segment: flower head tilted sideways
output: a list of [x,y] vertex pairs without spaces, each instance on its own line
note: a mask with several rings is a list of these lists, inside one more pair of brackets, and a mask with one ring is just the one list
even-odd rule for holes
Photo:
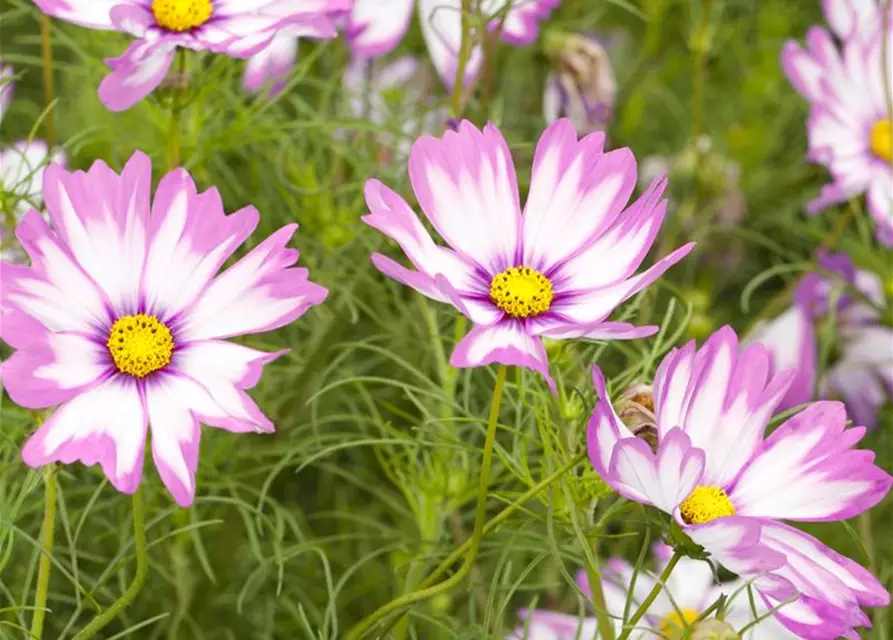
[[630,150],[603,151],[604,133],[596,132],[578,141],[571,121],[559,120],[544,132],[537,145],[527,201],[522,215],[512,156],[500,131],[490,123],[481,131],[465,120],[439,138],[422,136],[410,150],[409,171],[412,188],[424,214],[450,248],[436,244],[416,214],[400,196],[375,179],[366,182],[365,194],[370,213],[362,219],[397,242],[415,269],[410,269],[383,255],[374,253],[372,260],[381,272],[433,299],[452,304],[476,325],[454,349],[450,362],[457,367],[475,367],[495,363],[528,367],[542,374],[554,389],[542,338],[634,339],[654,334],[658,327],[640,327],[605,320],[618,305],[651,284],[692,249],[692,243],[676,250],[640,274],[633,275],[646,256],[664,218],[667,202],[660,199],[666,183],[657,179],[635,203],[626,208],[636,181],[636,163]]
[[861,606],[886,606],[891,598],[878,581],[863,567],[829,549],[810,536],[782,522],[846,520],[876,505],[889,491],[893,478],[874,464],[874,452],[853,448],[865,434],[865,427],[845,428],[847,418],[841,402],[818,401],[783,423],[766,438],[767,425],[791,385],[795,372],[786,371],[770,376],[771,360],[768,350],[758,343],[740,349],[734,330],[726,326],[711,336],[699,351],[693,342],[670,352],[658,367],[653,384],[653,401],[658,436],[650,442],[635,436],[621,421],[610,403],[602,373],[596,366],[592,374],[599,399],[588,427],[588,449],[595,469],[611,487],[626,498],[654,506],[672,516],[695,543],[703,546],[713,559],[752,583],[769,609],[783,604],[774,616],[793,633],[813,639],[857,638],[854,627],[871,625]]
[[137,151],[119,175],[98,161],[86,172],[69,172],[53,164],[44,175],[44,196],[52,226],[33,210],[26,215],[15,232],[32,262],[28,267],[1,262],[0,294],[3,313],[0,337],[16,351],[0,368],[0,378],[13,401],[32,410],[58,406],[24,445],[23,460],[33,468],[53,462],[98,464],[117,490],[132,494],[140,484],[147,430],[151,430],[152,455],[159,475],[179,505],[188,506],[194,499],[201,423],[238,433],[271,433],[275,427],[245,392],[259,381],[264,366],[287,351],[267,353],[227,341],[230,337],[268,331],[288,324],[325,298],[328,291],[308,280],[307,269],[294,268],[299,252],[286,246],[298,226],[287,224],[217,276],[217,272],[258,225],[259,213],[251,206],[227,216],[216,188],[198,194],[190,175],[180,168],[162,177],[150,206],[151,166],[148,157]]
[[823,188],[819,197],[807,207],[811,214],[862,194],[867,194],[867,205],[875,222],[878,241],[893,248],[893,118],[888,107],[893,97],[890,84],[883,71],[893,68],[893,48],[884,44],[893,34],[893,12],[885,18],[881,15],[881,4],[873,0],[825,0],[825,12],[829,23],[843,43],[839,49],[830,33],[821,27],[813,27],[807,34],[805,50],[796,41],[786,44],[782,56],[782,64],[793,86],[811,105],[808,124],[809,160],[825,165],[831,174],[832,182]]
[[[804,277],[795,291],[793,305],[775,319],[759,326],[749,341],[762,343],[770,350],[774,369],[779,370],[789,368],[797,372],[795,380],[778,409],[785,410],[813,400],[816,392],[822,397],[841,399],[846,405],[848,413],[856,424],[872,428],[877,426],[879,410],[893,395],[893,328],[882,324],[880,311],[885,303],[883,284],[876,274],[855,268],[847,255],[819,252],[818,263],[824,273],[811,273]],[[819,344],[815,322],[822,322],[833,313],[836,337],[839,345],[839,359],[830,362],[817,386]]]
[[[65,157],[61,151],[51,149],[46,142],[38,140],[22,140],[7,148],[0,149],[0,259],[19,261],[22,257],[14,245],[12,229],[31,206],[41,207],[41,202],[43,167],[47,162],[64,163]],[[0,126],[14,94],[14,71],[11,66],[0,64]]]
[[[346,33],[354,55],[362,57],[377,57],[393,51],[407,33],[414,9],[417,8],[423,36],[433,63],[445,85],[452,88],[456,77],[462,30],[462,0],[355,0],[347,25]],[[562,0],[514,0],[506,12],[507,0],[483,0],[480,4],[481,14],[494,17],[490,24],[490,29],[500,29],[504,41],[518,45],[531,43],[537,36],[539,22],[546,18]],[[480,47],[474,47],[465,69],[464,80],[467,86],[478,73],[483,59]]]
[[[734,622],[736,628],[741,628],[754,621],[746,595],[742,596],[742,586],[738,583],[717,584],[711,566],[706,562],[682,558],[644,617],[633,637],[674,639],[682,637],[687,627],[691,626],[705,610],[723,594],[728,600],[725,618]],[[610,558],[602,569],[602,587],[607,613],[614,623],[615,635],[619,635],[623,614],[629,599],[633,608],[641,604],[658,582],[657,576],[666,566],[670,558],[670,549],[661,543],[652,547],[658,561],[655,573],[643,570],[636,575],[634,593],[628,594],[633,581],[634,567],[623,558]],[[518,616],[525,622],[515,630],[510,640],[593,640],[597,637],[597,623],[595,617],[583,617],[539,609],[534,610],[522,609]],[[778,625],[771,617],[758,622],[743,637],[748,640],[795,640],[795,636]],[[580,570],[576,577],[577,586],[590,599],[591,592],[585,571]]]
[[348,0],[259,0],[248,2],[240,0],[110,0],[34,0],[41,10],[54,17],[90,28],[115,30],[131,34],[137,39],[121,56],[106,61],[112,72],[100,83],[99,96],[106,107],[115,112],[128,109],[151,93],[163,80],[172,62],[177,49],[206,50],[239,58],[247,58],[263,50],[280,32],[317,38],[334,38],[338,32],[329,16],[334,12],[348,8]]

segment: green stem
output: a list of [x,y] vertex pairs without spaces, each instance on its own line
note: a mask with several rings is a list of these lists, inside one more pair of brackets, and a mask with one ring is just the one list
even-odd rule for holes
[[[544,490],[551,486],[554,482],[586,458],[587,454],[583,452],[524,493],[490,520],[483,529],[482,537],[487,535],[500,526],[510,516],[528,501]],[[426,588],[433,584],[449,570],[470,548],[472,541],[468,539],[441,562],[438,566],[425,580],[420,583],[419,588]],[[400,620],[402,613],[393,618],[387,626],[383,629],[382,636],[394,625]]]
[[463,110],[463,97],[465,70],[470,59],[472,49],[470,17],[472,6],[471,0],[462,0],[461,7],[461,43],[457,63],[456,74],[451,98],[450,117],[459,119]]
[[682,553],[676,550],[661,574],[651,591],[636,610],[633,614],[629,621],[625,623],[623,631],[617,640],[626,640],[634,630],[636,625],[649,609],[661,591],[665,586],[667,581],[676,565],[682,557]]
[[614,640],[614,627],[610,619],[606,603],[600,571],[598,567],[591,561],[589,554],[584,553],[587,576],[591,593],[591,598],[596,614],[598,633],[599,640]]
[[98,615],[82,630],[72,640],[86,640],[97,634],[131,604],[141,591],[146,581],[148,573],[148,562],[144,508],[139,488],[132,498],[133,512],[134,540],[136,559],[136,572],[132,582],[125,592],[107,609]]
[[484,529],[491,462],[496,435],[496,429],[507,372],[507,366],[501,365],[498,370],[492,398],[482,458],[474,526],[467,554],[461,567],[454,575],[440,583],[427,588],[421,588],[413,592],[399,597],[384,605],[355,626],[346,637],[346,640],[359,640],[383,618],[416,602],[428,599],[448,590],[462,582],[471,569],[478,553],[480,542],[484,534]]
[[[179,135],[181,106],[178,100],[178,96],[173,96],[171,104],[171,111],[169,125],[166,140],[166,150],[167,160],[169,171],[179,167],[181,160]],[[176,72],[178,76],[182,75],[185,70],[185,51],[182,49],[178,49],[176,55]]]
[[53,60],[50,17],[42,12],[40,20],[41,48],[44,98],[47,110],[46,117],[46,133],[48,146],[52,147],[55,138],[54,123],[54,116],[52,106],[55,98],[54,91]]
[[56,506],[57,485],[56,468],[53,464],[44,470],[45,489],[44,514],[40,535],[41,553],[39,565],[31,630],[31,639],[38,640],[42,638],[45,617],[47,610],[47,602],[54,537]]

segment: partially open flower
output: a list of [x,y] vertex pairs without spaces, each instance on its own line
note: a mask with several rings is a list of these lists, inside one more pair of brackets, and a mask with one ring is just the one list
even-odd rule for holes
[[607,129],[613,119],[614,103],[617,85],[607,52],[598,39],[580,34],[552,35],[551,42],[556,43],[548,48],[557,55],[557,69],[547,79],[544,97],[544,117],[548,123],[562,117],[569,117],[580,135]]

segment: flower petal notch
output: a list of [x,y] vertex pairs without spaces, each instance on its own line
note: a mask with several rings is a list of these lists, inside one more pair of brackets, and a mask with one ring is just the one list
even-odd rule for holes
[[636,181],[636,162],[628,149],[605,152],[602,132],[577,139],[572,122],[563,118],[550,126],[541,137],[536,149],[531,186],[522,216],[515,170],[507,142],[492,123],[479,130],[466,120],[440,138],[423,136],[413,144],[408,162],[412,187],[423,213],[448,246],[436,243],[417,215],[401,197],[376,180],[367,181],[365,194],[370,213],[362,220],[396,241],[412,265],[410,269],[379,253],[371,257],[376,267],[388,276],[437,301],[450,303],[476,325],[454,350],[450,363],[458,367],[474,367],[494,362],[527,367],[542,374],[554,389],[542,338],[631,339],[653,334],[657,327],[635,327],[606,320],[617,306],[651,284],[693,248],[693,243],[677,249],[640,274],[635,274],[651,247],[666,213],[665,180],[656,180],[638,200],[626,207]]
[[189,174],[179,169],[163,177],[152,199],[150,158],[137,151],[119,175],[99,160],[86,172],[70,172],[55,164],[47,168],[44,178],[44,196],[52,226],[32,210],[15,231],[31,262],[30,267],[0,262],[0,303],[5,312],[0,337],[16,351],[0,367],[0,380],[14,402],[31,410],[58,406],[23,447],[23,460],[33,468],[54,462],[97,464],[120,492],[133,493],[140,484],[147,431],[151,432],[152,456],[161,478],[179,505],[189,506],[194,498],[201,423],[234,432],[272,432],[275,427],[245,391],[258,383],[264,366],[287,351],[267,353],[229,342],[225,338],[283,327],[326,298],[326,289],[308,280],[307,270],[295,267],[299,252],[285,247],[298,225],[284,226],[218,275],[218,271],[258,225],[258,212],[250,206],[227,216],[215,188],[199,194]]

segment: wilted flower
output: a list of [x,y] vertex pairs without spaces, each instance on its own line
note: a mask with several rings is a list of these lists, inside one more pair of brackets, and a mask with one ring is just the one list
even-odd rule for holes
[[126,110],[148,95],[163,81],[177,49],[206,50],[240,58],[247,58],[262,50],[280,33],[321,38],[336,37],[336,29],[328,16],[335,11],[347,9],[349,0],[259,0],[252,2],[237,0],[97,0],[34,0],[47,15],[90,28],[115,30],[131,34],[137,38],[122,56],[106,61],[112,72],[100,83],[99,96],[106,107],[114,111]]
[[655,281],[694,247],[691,243],[673,252],[639,275],[632,276],[649,250],[665,215],[666,203],[660,199],[667,182],[658,179],[630,208],[624,210],[635,184],[635,161],[629,149],[603,152],[604,133],[594,133],[578,141],[572,123],[564,118],[551,125],[541,136],[534,157],[531,183],[523,216],[520,209],[517,180],[508,146],[497,128],[488,124],[482,132],[466,121],[439,138],[423,136],[414,143],[409,158],[410,181],[423,212],[451,248],[438,246],[404,199],[375,179],[366,182],[366,201],[371,213],[363,221],[396,240],[416,269],[409,269],[379,253],[371,257],[381,272],[436,300],[452,304],[476,325],[455,348],[450,361],[455,367],[472,367],[494,363],[523,366],[540,372],[554,389],[542,338],[634,339],[653,334],[658,329],[605,321],[615,307]]
[[[0,258],[10,261],[18,261],[23,257],[14,244],[14,239],[11,231],[30,208],[41,206],[43,167],[47,162],[63,163],[65,159],[62,151],[54,150],[52,154],[46,142],[38,140],[22,140],[7,148],[0,149]],[[13,68],[8,65],[0,65],[0,125],[14,94]]]
[[880,5],[870,0],[848,2],[841,0],[836,2],[825,2],[826,18],[839,36],[846,38],[840,50],[826,29],[814,27],[808,32],[806,50],[794,41],[786,43],[782,56],[782,64],[794,88],[812,104],[808,124],[809,160],[826,165],[832,176],[832,183],[824,186],[818,199],[809,204],[808,211],[813,213],[866,192],[868,207],[875,221],[878,241],[893,247],[893,123],[888,112],[888,105],[892,99],[889,78],[885,79],[884,70],[893,68],[893,47],[884,46],[893,34],[893,13],[884,20]]
[[614,73],[606,51],[598,39],[578,34],[553,36],[561,41],[555,48],[557,69],[547,77],[543,101],[544,117],[548,123],[562,117],[569,117],[573,122],[577,131],[582,135],[592,132],[606,130],[613,119],[615,97],[617,88]]
[[151,168],[149,157],[137,151],[119,176],[98,160],[87,173],[50,165],[46,171],[43,191],[53,228],[36,212],[27,213],[16,232],[32,262],[29,267],[0,262],[0,298],[3,314],[1,338],[17,351],[0,366],[0,378],[13,401],[31,410],[58,406],[25,444],[22,458],[33,468],[53,462],[98,464],[116,489],[132,494],[141,482],[147,428],[151,430],[152,455],[162,480],[180,505],[190,505],[194,498],[201,423],[235,432],[271,432],[275,427],[244,391],[257,383],[265,365],[286,352],[266,353],[225,340],[230,337],[267,331],[286,325],[325,298],[327,290],[307,280],[307,269],[293,268],[299,252],[285,247],[298,225],[284,226],[215,278],[215,274],[256,227],[260,216],[252,206],[227,216],[216,189],[199,194],[187,172],[176,169],[161,179],[150,208]]
[[763,343],[771,352],[775,370],[790,368],[797,371],[795,380],[779,408],[786,409],[813,400],[816,390],[818,343],[814,322],[833,312],[839,358],[831,363],[817,387],[821,397],[842,399],[857,425],[876,427],[879,409],[893,396],[893,328],[881,323],[880,310],[885,302],[883,284],[877,275],[854,267],[847,255],[819,252],[818,262],[824,273],[810,273],[799,284],[794,294],[794,304],[777,318],[758,327],[749,341]]
[[[424,39],[433,62],[445,84],[451,88],[455,80],[461,39],[461,23],[462,1],[456,0],[355,0],[347,25],[347,35],[354,55],[361,57],[377,57],[391,52],[405,36],[416,5]],[[489,26],[494,30],[501,22],[503,40],[513,44],[525,44],[533,41],[537,35],[539,22],[547,17],[562,0],[526,0],[512,3],[503,21],[500,12],[507,6],[507,0],[483,0],[480,9],[483,14],[496,16]],[[466,66],[464,80],[467,85],[477,76],[482,60],[481,47],[475,47]]]
[[785,371],[770,377],[770,353],[758,343],[739,350],[737,335],[730,327],[721,328],[697,351],[694,342],[668,353],[654,377],[654,408],[658,424],[657,454],[622,423],[612,407],[600,368],[593,367],[593,380],[599,399],[588,427],[589,455],[596,470],[617,492],[631,500],[652,505],[673,516],[686,533],[709,552],[713,560],[745,578],[754,578],[753,585],[769,609],[794,598],[774,614],[780,622],[795,633],[820,640],[854,635],[854,627],[869,624],[860,606],[887,606],[890,594],[861,566],[827,548],[812,537],[782,523],[781,519],[808,521],[846,520],[876,505],[889,491],[893,478],[873,463],[874,452],[853,448],[866,433],[863,427],[847,429],[845,409],[840,402],[818,401],[789,419],[764,439],[768,423],[792,383],[794,371]]

